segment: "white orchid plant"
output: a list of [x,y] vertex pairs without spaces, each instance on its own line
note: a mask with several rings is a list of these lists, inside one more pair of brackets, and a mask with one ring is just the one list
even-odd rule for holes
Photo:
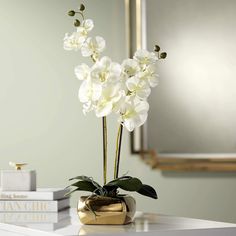
[[[71,179],[77,181],[70,185],[76,188],[71,193],[75,191],[89,191],[97,195],[116,197],[118,196],[118,188],[128,191],[135,191],[143,195],[156,199],[157,195],[155,190],[151,186],[143,184],[139,179],[128,176],[119,177],[119,169],[122,135],[124,126],[130,132],[144,124],[148,115],[149,106],[147,99],[151,92],[151,88],[155,87],[158,83],[158,75],[156,71],[156,64],[159,59],[163,59],[167,56],[165,52],[160,52],[159,46],[155,46],[155,53],[144,50],[137,50],[132,58],[125,59],[121,64],[112,61],[109,57],[101,55],[105,48],[106,44],[105,40],[100,36],[90,37],[91,32],[94,27],[94,22],[90,19],[85,19],[84,13],[85,7],[82,3],[77,11],[72,10],[67,13],[72,17],[80,16],[81,19],[75,19],[74,24],[77,30],[70,34],[66,34],[64,38],[64,49],[69,50],[80,51],[83,57],[90,57],[93,64],[89,65],[83,63],[75,67],[74,71],[76,76],[81,82],[79,90],[79,99],[83,106],[83,114],[93,111],[97,117],[102,119],[103,135],[103,172],[104,184],[102,186],[89,177],[81,175]],[[113,180],[107,183],[107,116],[113,113],[116,114],[119,125],[117,137]]]

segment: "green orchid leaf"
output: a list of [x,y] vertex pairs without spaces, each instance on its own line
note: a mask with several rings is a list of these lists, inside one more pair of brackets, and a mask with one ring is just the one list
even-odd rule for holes
[[105,192],[107,196],[115,196],[117,193],[117,188],[119,187],[115,186],[111,186],[105,185],[104,187],[103,185],[104,192]]
[[92,181],[92,178],[84,175],[80,175],[82,176],[77,176],[69,179],[69,181],[78,179],[81,180],[88,181]]
[[86,181],[79,181],[77,182],[72,184],[71,186],[76,187],[79,189],[77,190],[86,191],[93,192],[99,189],[97,187],[93,185],[93,183]]
[[79,191],[79,189],[77,188],[69,192],[64,195],[66,197],[70,196],[71,194],[77,191]]
[[113,190],[111,189],[116,189],[119,187],[114,184],[119,180],[123,180],[132,179],[132,177],[130,176],[123,176],[118,178],[117,178],[111,181],[102,187],[104,187],[104,188],[109,190],[109,189]]
[[156,193],[155,189],[148,185],[144,184],[142,186],[137,192],[142,195],[155,199],[159,198],[157,197],[157,193]]
[[111,183],[116,182],[114,181],[120,180],[131,179],[134,177],[128,176],[123,176],[118,178],[117,178],[109,182],[108,184]]
[[80,180],[90,182],[97,188],[99,189],[102,188],[101,185],[100,185],[90,177],[89,177],[82,175],[83,176],[79,176],[69,179],[69,181],[74,180]]
[[119,178],[112,181],[105,185],[104,188],[107,186],[115,186],[127,191],[137,191],[142,187],[142,183],[138,178],[128,177],[122,177],[124,178]]

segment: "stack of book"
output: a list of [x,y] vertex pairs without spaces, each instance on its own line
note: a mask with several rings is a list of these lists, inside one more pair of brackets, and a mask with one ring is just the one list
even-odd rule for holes
[[69,198],[64,196],[69,190],[61,189],[52,189],[40,188],[35,191],[27,191],[23,192],[15,191],[0,191],[0,222],[4,223],[8,223],[18,225],[23,225],[32,228],[42,229],[49,230],[55,230],[70,224],[69,205]]

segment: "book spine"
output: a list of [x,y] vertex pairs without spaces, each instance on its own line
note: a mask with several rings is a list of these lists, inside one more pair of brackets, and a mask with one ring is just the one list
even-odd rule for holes
[[40,191],[32,191],[24,192],[20,191],[20,192],[10,191],[4,192],[6,191],[0,191],[0,200],[56,200],[60,199],[65,198],[66,192],[67,194],[70,190],[68,189],[66,190],[50,191],[46,192]]
[[59,210],[58,207],[58,202],[56,201],[0,201],[0,211],[3,212],[56,212]]
[[57,212],[52,212],[48,213],[42,212],[0,212],[0,222],[3,223],[16,223],[14,224],[21,223],[29,223],[27,224],[34,223],[57,223],[61,220],[68,218],[69,218],[69,211],[65,214],[64,215]]
[[5,192],[4,193],[0,193],[0,200],[55,200],[53,194],[51,193],[46,193],[24,192]]

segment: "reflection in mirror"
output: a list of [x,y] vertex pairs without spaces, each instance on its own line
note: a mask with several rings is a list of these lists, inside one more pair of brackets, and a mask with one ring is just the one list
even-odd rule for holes
[[149,114],[148,127],[148,143],[150,148],[155,149],[160,157],[195,159],[203,158],[212,159],[219,158],[218,160],[224,164],[224,157],[232,163],[236,157],[236,113],[236,82],[235,78],[236,70],[236,61],[235,57],[236,51],[236,0],[219,0],[215,1],[207,0],[181,0],[177,1],[165,0],[146,0],[147,20],[147,47],[150,51],[157,41],[168,53],[168,58],[159,67],[160,81],[158,91],[151,94],[150,101],[151,109]]

